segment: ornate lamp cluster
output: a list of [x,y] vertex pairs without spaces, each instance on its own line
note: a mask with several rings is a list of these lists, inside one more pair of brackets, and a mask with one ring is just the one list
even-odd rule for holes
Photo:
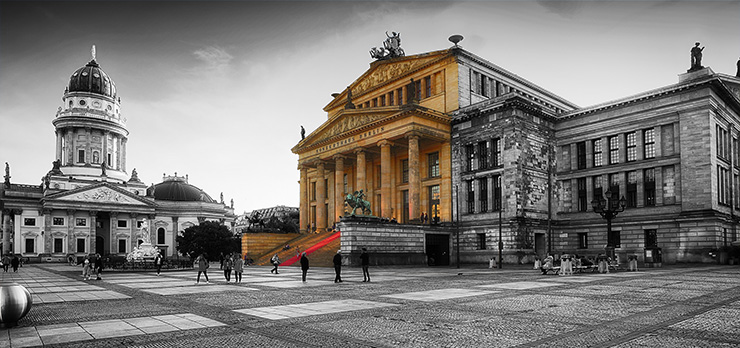
[[620,199],[618,192],[612,192],[609,190],[605,193],[605,197],[595,198],[591,203],[595,213],[601,214],[602,218],[607,219],[607,238],[606,253],[608,257],[613,257],[615,245],[614,238],[611,227],[611,222],[619,213],[624,211],[626,203],[626,201],[623,195]]

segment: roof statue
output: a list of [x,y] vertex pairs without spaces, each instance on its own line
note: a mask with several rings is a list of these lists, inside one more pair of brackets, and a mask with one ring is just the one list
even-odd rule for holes
[[303,126],[301,124],[300,128],[301,126],[301,140],[305,139],[305,130]]
[[702,54],[704,47],[699,48],[700,42],[696,42],[694,47],[691,50],[691,66],[689,70],[686,72],[690,72],[702,69],[704,68],[701,63],[703,54]]
[[356,108],[353,102],[352,101],[352,92],[350,86],[348,86],[347,89],[347,103],[346,103],[344,108],[347,109],[354,109]]
[[383,43],[384,47],[379,48],[375,47],[371,48],[370,53],[371,57],[377,60],[381,60],[404,56],[406,55],[402,48],[400,48],[401,41],[400,37],[400,33],[392,32],[393,35],[389,35],[387,31],[386,33],[387,39]]
[[96,58],[96,46],[94,45],[92,45],[91,52],[92,60],[95,60]]
[[737,68],[736,77],[740,78],[740,58],[739,58],[736,64],[737,64]]
[[10,172],[10,168],[8,162],[5,162],[5,169],[4,184],[6,188],[10,188],[10,177],[11,179]]

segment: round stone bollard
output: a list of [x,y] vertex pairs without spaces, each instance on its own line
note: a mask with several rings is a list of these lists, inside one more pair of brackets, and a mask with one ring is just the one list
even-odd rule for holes
[[16,325],[18,321],[24,317],[30,311],[32,304],[32,298],[30,292],[22,285],[12,282],[14,283],[0,283],[0,325],[4,327],[11,327]]

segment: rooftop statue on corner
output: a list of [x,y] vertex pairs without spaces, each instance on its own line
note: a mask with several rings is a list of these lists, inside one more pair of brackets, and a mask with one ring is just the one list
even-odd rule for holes
[[345,204],[350,207],[349,216],[355,216],[355,212],[357,209],[361,209],[361,215],[368,216],[372,214],[370,207],[370,203],[364,199],[365,197],[363,190],[359,190],[354,192],[353,194],[348,194],[345,198]]
[[389,35],[387,31],[386,33],[387,39],[383,43],[384,47],[379,48],[373,47],[370,51],[371,57],[378,60],[382,60],[392,58],[405,56],[404,50],[400,47],[401,41],[400,37],[400,33],[392,32],[393,35]]
[[701,63],[703,54],[703,49],[706,47],[699,47],[700,43],[701,42],[696,42],[694,47],[691,50],[691,68],[687,71],[689,72],[696,71],[704,68]]

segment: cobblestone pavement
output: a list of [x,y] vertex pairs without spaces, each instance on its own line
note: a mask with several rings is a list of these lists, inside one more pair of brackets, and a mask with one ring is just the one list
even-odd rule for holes
[[278,274],[270,274],[271,267],[247,267],[242,283],[226,282],[217,266],[210,269],[210,284],[195,284],[196,273],[192,271],[121,273],[105,273],[102,280],[83,281],[78,267],[53,264],[28,264],[15,273],[0,273],[3,282],[14,281],[29,288],[35,302],[30,313],[13,328],[0,330],[0,347],[54,346],[59,347],[192,347],[262,346],[281,347],[685,347],[740,347],[740,268],[733,266],[686,265],[629,272],[621,271],[608,274],[545,275],[522,266],[495,270],[481,268],[371,267],[372,282],[364,283],[359,268],[344,268],[342,283],[334,283],[333,268],[311,268],[307,283],[301,282],[299,268],[283,267]]

